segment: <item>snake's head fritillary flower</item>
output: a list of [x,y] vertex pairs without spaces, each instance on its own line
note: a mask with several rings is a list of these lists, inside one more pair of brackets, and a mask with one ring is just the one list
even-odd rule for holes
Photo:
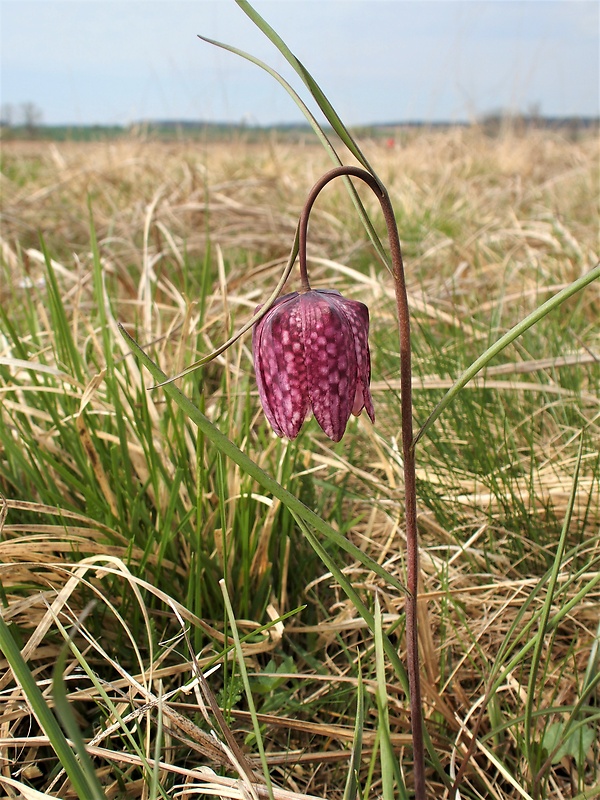
[[295,439],[307,415],[311,410],[322,429],[333,441],[342,439],[351,413],[358,416],[365,407],[372,422],[375,416],[369,388],[371,368],[368,343],[369,313],[365,304],[342,297],[336,290],[311,290],[301,293],[296,292],[279,297],[253,330],[253,357],[260,399],[266,416],[277,435]]

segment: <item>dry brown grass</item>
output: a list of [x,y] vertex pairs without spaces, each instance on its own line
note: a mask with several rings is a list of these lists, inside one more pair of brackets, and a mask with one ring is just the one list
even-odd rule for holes
[[[532,621],[531,638],[547,595],[540,581],[551,561],[572,486],[578,432],[583,426],[587,436],[567,555],[561,564],[553,613],[562,613],[545,644],[537,707],[554,708],[576,703],[598,634],[600,523],[597,452],[600,436],[597,365],[600,349],[598,285],[589,287],[578,307],[578,335],[554,326],[564,350],[530,354],[525,343],[465,392],[496,392],[497,403],[477,416],[482,432],[501,430],[506,419],[520,462],[509,465],[499,454],[495,469],[507,475],[505,498],[471,452],[469,416],[460,431],[452,417],[420,459],[422,555],[421,637],[425,711],[434,745],[450,775],[456,774],[473,733],[477,739],[463,788],[463,797],[526,798],[531,781],[520,739],[530,654],[507,671],[493,698],[487,696],[491,678],[509,662],[506,649]],[[163,369],[172,374],[193,356],[178,337],[196,321],[183,285],[184,265],[223,255],[223,268],[210,285],[202,338],[204,352],[221,343],[232,319],[238,328],[277,277],[288,255],[306,191],[331,164],[321,149],[311,144],[250,144],[241,139],[227,144],[126,140],[92,144],[4,143],[1,301],[18,326],[20,298],[47,278],[38,235],[43,234],[79,344],[97,348],[100,332],[86,326],[94,305],[88,197],[115,316],[136,325],[141,341],[155,341]],[[412,135],[391,150],[374,141],[363,146],[391,193],[403,241],[416,331],[424,333],[416,350],[417,415],[421,422],[440,390],[449,387],[464,356],[484,349],[489,340],[598,262],[598,141],[592,136],[573,143],[546,131],[491,140],[475,129]],[[159,556],[129,541],[124,528],[103,523],[66,484],[63,497],[80,510],[66,512],[18,489],[3,476],[0,450],[0,490],[6,495],[0,549],[5,619],[27,635],[23,649],[48,699],[51,673],[62,643],[55,622],[74,623],[90,595],[112,604],[120,592],[129,593],[141,618],[139,654],[123,668],[108,645],[132,633],[115,605],[104,644],[90,634],[84,645],[122,717],[142,728],[148,763],[153,764],[154,711],[161,704],[166,725],[160,775],[179,774],[187,796],[212,790],[224,797],[250,796],[245,770],[260,770],[256,755],[234,752],[250,729],[246,711],[234,708],[212,739],[202,727],[200,709],[207,709],[191,657],[175,657],[184,623],[202,630],[213,644],[197,661],[204,667],[224,640],[222,620],[200,619],[136,567],[154,568]],[[374,383],[379,422],[375,430],[362,420],[352,434],[357,448],[330,450],[316,433],[306,434],[298,452],[296,474],[305,472],[326,485],[324,513],[337,514],[336,487],[345,487],[344,517],[357,520],[348,535],[397,576],[403,578],[402,483],[399,459],[391,280],[375,259],[342,186],[325,191],[312,218],[309,245],[314,284],[333,286],[369,303],[373,315]],[[281,798],[341,797],[353,733],[353,701],[335,702],[335,693],[355,688],[357,655],[371,654],[372,637],[357,611],[328,574],[316,574],[303,593],[269,611],[274,617],[304,600],[319,618],[309,625],[294,617],[244,647],[249,668],[260,674],[268,656],[286,651],[281,641],[311,642],[323,668],[319,674],[305,660],[290,677],[290,707],[260,715],[268,740],[267,757]],[[1,771],[7,793],[18,796],[9,778],[71,797],[62,777],[45,773],[49,751],[23,694],[3,661],[0,732]],[[118,743],[104,746],[123,724],[113,712],[108,726],[90,744],[111,796],[148,797],[148,786],[133,769],[141,757]],[[5,331],[0,356],[22,383],[0,394],[0,426],[23,412],[36,427],[40,452],[57,453],[50,413],[28,402],[36,387],[24,380]],[[217,363],[229,375],[226,384],[210,372],[204,393],[209,411],[223,400],[240,409],[250,365],[246,344]],[[547,798],[568,798],[600,781],[594,750],[579,773],[571,756],[549,770]],[[403,599],[356,563],[345,570],[364,597],[380,599],[386,626],[403,621]],[[411,758],[406,699],[388,673],[392,744],[403,760]],[[56,390],[83,401],[86,385],[64,381],[64,366],[48,354],[53,344],[48,311],[39,300],[40,352],[56,372]],[[75,660],[67,677],[70,697],[82,710],[104,701],[97,685],[79,687]],[[281,452],[248,431],[242,445],[267,468],[282,468]],[[152,627],[168,617],[174,647],[154,653]],[[365,774],[376,743],[377,721],[371,707],[364,731]],[[279,518],[276,505],[266,519],[264,545],[252,567],[264,571],[269,539]],[[184,541],[177,562],[161,561],[175,575],[188,575],[194,556]],[[139,476],[145,476],[145,451],[132,430],[129,446]],[[114,500],[110,472],[101,466],[93,471],[108,504]],[[169,503],[167,478],[149,498],[160,514]],[[103,431],[86,446],[89,459],[102,442],[119,442],[115,434]],[[95,413],[111,412],[96,386],[88,399]],[[449,789],[430,773],[430,797],[449,797]],[[198,762],[242,776],[231,778],[189,767]],[[149,402],[159,448],[161,407]],[[244,481],[232,471],[231,497],[241,497]],[[241,410],[230,419],[237,436],[245,425]],[[267,619],[238,622],[246,633]],[[379,220],[376,204],[364,194],[365,207]],[[183,509],[193,509],[194,496],[182,493]],[[313,720],[292,709],[319,708]],[[193,699],[168,694],[184,685]],[[364,689],[372,698],[376,682],[369,676]],[[195,464],[194,442],[188,438],[190,464]],[[506,508],[517,501],[523,505],[512,516]],[[380,796],[377,776],[369,796]],[[577,381],[561,379],[579,369]],[[437,342],[433,356],[426,332]]]
[[[94,144],[5,142],[3,146],[5,173],[3,190],[5,258],[15,264],[14,244],[37,248],[39,230],[49,237],[49,247],[79,253],[89,241],[87,198],[91,196],[98,236],[111,255],[115,268],[141,264],[143,254],[155,261],[170,255],[180,263],[185,250],[192,258],[204,252],[207,231],[223,247],[259,254],[264,260],[285,258],[306,191],[331,163],[318,145],[247,144],[241,139],[231,144],[194,144],[128,140]],[[421,227],[422,236],[403,242],[413,256],[408,271],[413,274],[435,254],[445,253],[448,264],[444,276],[429,275],[431,282],[451,275],[461,266],[461,283],[468,285],[464,271],[473,271],[473,251],[478,252],[478,279],[491,279],[500,266],[509,262],[515,272],[550,256],[547,272],[555,265],[552,256],[570,254],[572,269],[598,261],[597,201],[598,177],[598,143],[593,135],[576,144],[544,132],[495,140],[473,131],[458,129],[452,132],[417,135],[392,150],[375,143],[370,148],[374,165],[391,192],[401,229]],[[327,253],[345,263],[358,242],[350,234],[358,228],[342,192],[331,189],[310,239],[315,250],[327,242]],[[442,217],[460,233],[460,238],[425,225]],[[552,275],[554,280],[570,280],[575,274]],[[505,259],[499,263],[497,255],[500,246]],[[370,208],[376,209],[376,202],[366,198]],[[335,213],[342,202],[344,214]]]

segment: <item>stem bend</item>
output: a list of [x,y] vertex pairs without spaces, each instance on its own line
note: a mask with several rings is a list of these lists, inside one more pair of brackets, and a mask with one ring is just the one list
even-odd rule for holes
[[415,800],[425,800],[424,746],[418,644],[417,613],[419,567],[416,498],[415,455],[413,444],[412,402],[412,381],[410,319],[403,261],[397,225],[388,192],[381,182],[371,173],[359,167],[351,166],[340,166],[325,173],[311,189],[302,211],[299,223],[299,261],[302,291],[310,290],[307,268],[306,247],[309,215],[319,193],[330,181],[341,176],[358,178],[370,187],[379,200],[387,227],[397,307],[400,350],[401,420],[405,496],[407,585],[409,593],[406,600],[407,669],[410,693],[411,724],[413,747]]

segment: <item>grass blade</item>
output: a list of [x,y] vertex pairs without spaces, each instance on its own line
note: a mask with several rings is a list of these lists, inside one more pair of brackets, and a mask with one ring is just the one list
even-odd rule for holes
[[198,38],[207,43],[225,50],[234,54],[254,64],[264,70],[276,80],[288,93],[292,98],[308,121],[313,130],[336,165],[342,165],[341,160],[332,144],[312,113],[298,94],[288,82],[277,72],[263,61],[244,51],[235,47],[198,34]]
[[[370,569],[399,591],[405,593],[405,588],[398,579],[391,575],[373,559],[369,557],[278,483],[237,447],[203,415],[195,405],[173,384],[165,384],[162,389],[168,397],[174,401],[216,447],[268,491],[276,497],[293,513],[351,556]],[[146,367],[157,382],[163,381],[167,378],[162,371],[149,357],[121,325],[120,330],[132,348],[133,352]]]
[[161,757],[163,734],[163,684],[159,680],[157,710],[157,719],[156,736],[154,746],[154,763],[152,767],[150,783],[150,800],[156,800],[160,788],[160,777],[159,766]]
[[[230,45],[199,35],[201,40],[237,55],[258,66],[274,78],[288,93],[300,109],[335,165],[339,166],[343,163],[328,137],[312,113],[298,94],[288,82],[278,73],[264,62],[248,53]],[[385,250],[351,181],[346,178],[344,180],[356,209],[370,239],[374,246],[381,261],[389,268],[389,260]],[[357,157],[360,162],[372,175],[377,176],[362,154]],[[272,33],[282,45],[288,53],[290,52],[279,37],[262,18],[256,15]],[[330,105],[314,80],[310,76],[310,82],[316,92]],[[346,136],[341,138],[348,145],[347,139],[358,149],[347,130]],[[298,65],[298,69],[309,75],[301,64],[292,56]],[[339,125],[343,125],[333,110],[334,117],[339,120]],[[337,128],[332,125],[338,134]]]
[[92,760],[87,752],[85,742],[67,697],[66,684],[63,676],[66,668],[67,655],[74,633],[90,611],[90,606],[82,612],[73,632],[61,648],[53,671],[52,684],[52,691],[57,715],[71,742],[77,754],[88,788],[85,797],[91,800],[105,800],[105,796],[93,766]]
[[223,579],[219,582],[222,591],[228,618],[234,640],[237,659],[239,668],[243,683],[249,710],[252,720],[253,728],[259,752],[265,780],[270,800],[274,800],[273,789],[268,766],[267,759],[259,723],[244,660],[244,656],[236,623],[235,616],[225,582]]
[[[375,626],[374,634],[376,662],[376,696],[378,715],[378,728],[380,744],[382,791],[383,800],[394,800],[394,793],[395,757],[391,743],[389,721],[389,715],[385,668],[384,645],[381,610],[378,595],[376,595],[374,620]],[[402,798],[407,797],[403,784],[399,787]]]
[[362,733],[365,721],[364,694],[360,656],[357,663],[358,672],[357,695],[357,702],[354,735],[352,746],[352,751],[346,783],[344,791],[343,800],[355,800],[358,795],[358,776],[362,758]]
[[454,399],[465,385],[471,380],[497,355],[516,339],[547,315],[575,294],[600,277],[600,263],[598,265],[541,305],[524,319],[514,326],[493,345],[489,348],[466,369],[438,404],[418,433],[414,440],[414,447],[434,422]]
[[547,586],[546,596],[540,617],[538,630],[535,636],[535,643],[527,691],[524,722],[525,749],[530,768],[535,776],[540,764],[533,765],[532,730],[533,706],[539,667],[552,606],[555,599],[555,590],[562,561],[574,507],[583,450],[583,436],[581,436],[577,460],[575,466],[571,492],[551,572]]
[[9,629],[0,614],[0,649],[4,655],[31,706],[32,710],[48,738],[80,800],[88,800],[92,798],[105,799],[104,793],[97,794],[93,784],[90,785],[86,772],[76,757],[60,726],[58,721],[49,706],[26,663]]
[[374,171],[335,110],[317,83],[308,71],[296,57],[277,33],[251,5],[247,0],[236,0],[236,3],[277,48],[299,76],[308,89],[326,118],[341,140],[360,163],[370,172],[375,175]]

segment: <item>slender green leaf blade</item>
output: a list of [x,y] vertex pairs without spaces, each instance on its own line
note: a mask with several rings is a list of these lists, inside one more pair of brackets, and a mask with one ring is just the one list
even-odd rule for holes
[[94,769],[92,761],[86,749],[85,742],[67,696],[66,685],[64,678],[67,656],[69,649],[69,640],[62,645],[53,671],[52,688],[56,712],[64,729],[69,737],[78,756],[82,771],[84,773],[87,786],[86,798],[90,800],[105,800],[105,795]]
[[16,678],[22,687],[25,694],[37,719],[48,738],[79,798],[83,800],[97,796],[90,793],[90,787],[84,770],[75,755],[60,726],[58,721],[52,712],[23,657],[8,627],[0,614],[0,648],[8,662]]
[[[247,60],[263,69],[276,80],[290,95],[310,124],[313,130],[336,166],[340,166],[342,162],[333,145],[307,106],[290,84],[278,73],[264,62],[248,53],[230,45],[199,35],[198,38],[207,43],[221,48]],[[389,259],[379,238],[350,179],[344,178],[345,182],[353,202],[370,239],[382,263],[389,268]],[[375,173],[363,156],[358,159],[376,178]],[[317,86],[315,81],[311,78],[312,83]]]
[[364,155],[328,99],[309,72],[296,57],[278,34],[254,8],[245,0],[236,0],[236,3],[277,48],[296,72],[307,87],[326,118],[339,137],[350,151],[364,167],[374,175],[375,173]]
[[[216,447],[268,491],[276,497],[291,511],[297,515],[327,538],[399,591],[406,593],[401,582],[332,527],[289,492],[263,470],[234,444],[214,425],[200,411],[175,385],[166,383],[162,388],[166,395],[174,401]],[[158,382],[166,380],[166,376],[158,366],[147,355],[121,325],[120,330],[135,354]]]
[[512,328],[478,358],[459,377],[430,415],[414,439],[415,446],[429,428],[455,398],[463,387],[479,373],[497,355],[516,339],[552,311],[578,292],[600,277],[600,263],[598,265],[541,305],[524,319]]

